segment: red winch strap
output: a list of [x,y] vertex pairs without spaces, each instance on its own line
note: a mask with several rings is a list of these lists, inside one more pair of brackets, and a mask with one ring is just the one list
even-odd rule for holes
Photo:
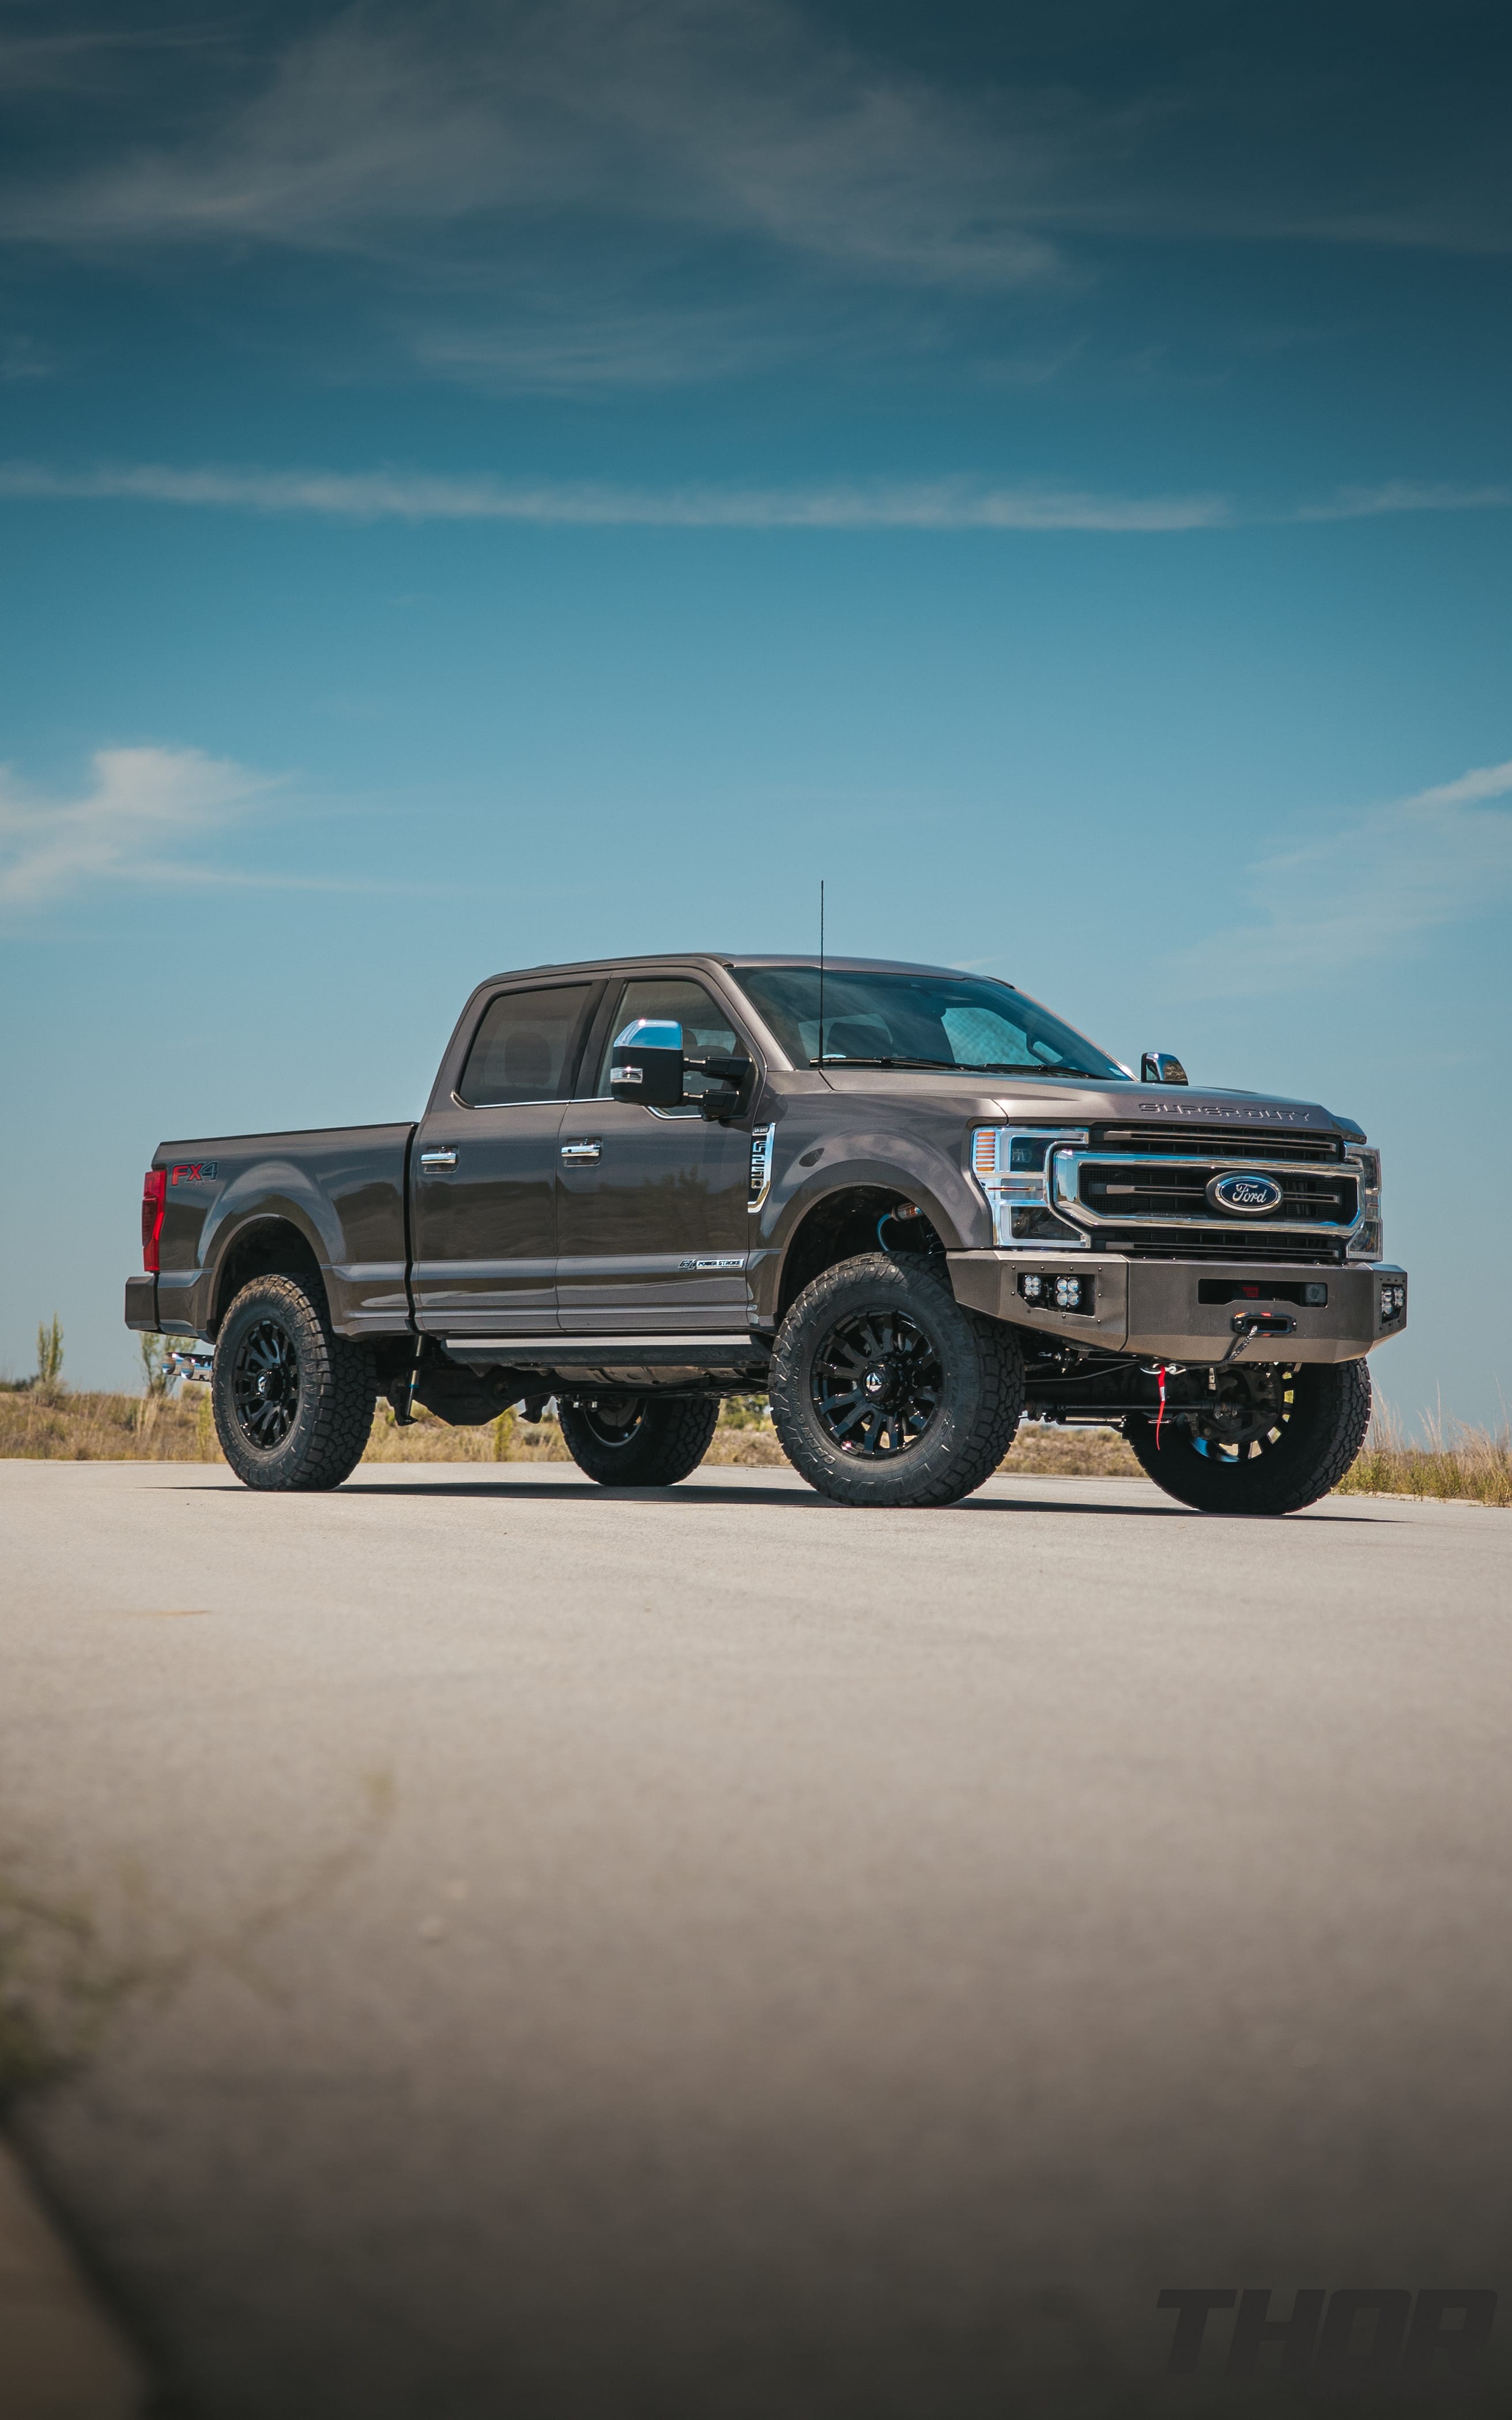
[[1165,1413],[1166,1387],[1166,1365],[1163,1362],[1158,1369],[1159,1407],[1155,1430],[1155,1440],[1158,1450],[1161,1446],[1161,1428]]

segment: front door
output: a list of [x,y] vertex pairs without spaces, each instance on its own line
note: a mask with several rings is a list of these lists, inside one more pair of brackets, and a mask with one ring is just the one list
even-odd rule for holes
[[427,1111],[415,1139],[412,1155],[412,1281],[420,1330],[450,1336],[533,1335],[555,1330],[556,1178],[558,1138],[585,1022],[598,987],[580,982],[501,991],[485,1007],[452,1104]]
[[[601,1033],[594,1065],[585,1068],[581,1095],[568,1105],[560,1129],[558,1204],[558,1298],[563,1329],[576,1333],[640,1334],[720,1333],[746,1326],[749,1124],[723,1125],[705,1120],[696,1108],[664,1112],[613,1100],[609,1088],[612,1037],[639,1017],[680,1023],[687,1051],[745,1052],[749,1047],[732,1026],[728,1012],[702,985],[687,978],[632,979],[622,985]],[[703,1083],[696,1075],[689,1078],[690,1094]]]

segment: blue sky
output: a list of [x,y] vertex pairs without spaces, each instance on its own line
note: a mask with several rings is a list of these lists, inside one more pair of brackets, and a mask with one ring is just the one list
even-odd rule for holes
[[1497,1421],[1512,1379],[1512,1313],[1473,1211],[1512,1187],[1505,962],[1512,867],[1512,439],[1507,42],[1490,8],[949,8],[627,2],[90,10],[0,6],[0,513],[5,674],[0,868],[8,1163],[0,1367],[30,1369],[37,1320],[60,1312],[75,1383],[131,1382],[136,1347],[117,1324],[143,1169],[159,1137],[414,1114],[462,996],[492,969],[627,948],[811,948],[823,873],[836,949],[956,961],[1010,975],[1124,1057],[1174,1047],[1197,1080],[1295,1091],[1360,1118],[1387,1153],[1388,1246],[1414,1270],[1413,1331],[1375,1363],[1392,1400]]

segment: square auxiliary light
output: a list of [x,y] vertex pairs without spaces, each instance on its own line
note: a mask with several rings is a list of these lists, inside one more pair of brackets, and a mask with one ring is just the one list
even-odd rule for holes
[[1031,1307],[1077,1313],[1089,1313],[1094,1308],[1094,1280],[1088,1277],[1021,1271],[1018,1280],[1018,1291],[1022,1299]]
[[1404,1316],[1406,1301],[1406,1285],[1399,1283],[1382,1283],[1381,1287],[1381,1317],[1383,1325],[1396,1322]]

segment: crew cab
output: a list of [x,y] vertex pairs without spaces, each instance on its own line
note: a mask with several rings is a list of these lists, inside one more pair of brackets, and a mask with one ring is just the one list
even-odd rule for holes
[[1358,1125],[1310,1101],[1191,1086],[1174,1057],[1148,1053],[1138,1077],[1010,983],[951,969],[888,961],[691,954],[537,968],[488,978],[467,1001],[419,1123],[174,1140],[159,1145],[144,1185],[144,1272],[127,1283],[127,1326],[193,1342],[228,1462],[249,1486],[303,1490],[339,1485],[361,1458],[380,1391],[403,1422],[417,1405],[459,1425],[555,1400],[568,1450],[593,1479],[627,1487],[675,1483],[702,1459],[724,1395],[765,1391],[787,1456],[813,1486],[846,1504],[943,1505],[961,1499],[996,1468],[1023,1418],[1120,1426],[1148,1474],[1176,1498],[1208,1512],[1282,1513],[1335,1486],[1361,1449],[1369,1417],[1368,1353],[1406,1326],[1407,1274],[1383,1259],[1380,1158]]

